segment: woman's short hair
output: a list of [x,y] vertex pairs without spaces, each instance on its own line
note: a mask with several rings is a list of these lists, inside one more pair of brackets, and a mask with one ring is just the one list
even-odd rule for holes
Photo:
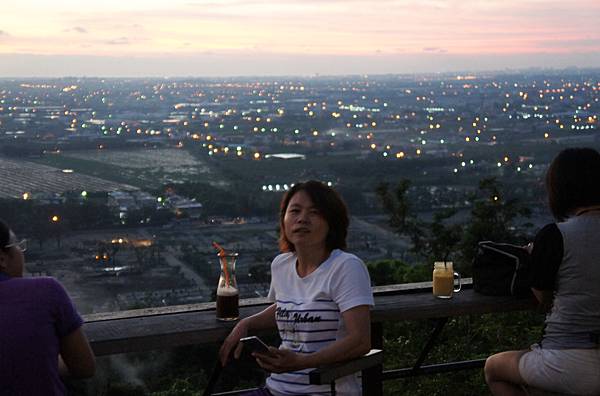
[[562,221],[572,215],[575,209],[588,206],[600,205],[600,153],[592,148],[569,148],[560,152],[552,162],[546,174],[546,185],[549,204],[552,214],[558,221]]
[[0,250],[4,251],[8,250],[4,247],[10,243],[10,229],[6,223],[1,219],[0,220]]
[[326,246],[329,250],[346,248],[346,240],[349,223],[348,211],[345,203],[337,192],[322,182],[312,180],[296,184],[284,194],[280,206],[280,217],[279,215],[280,229],[279,246],[281,251],[286,252],[295,251],[295,246],[285,237],[284,220],[285,214],[290,201],[294,194],[300,191],[304,191],[310,198],[316,208],[327,222],[329,229],[326,239]]

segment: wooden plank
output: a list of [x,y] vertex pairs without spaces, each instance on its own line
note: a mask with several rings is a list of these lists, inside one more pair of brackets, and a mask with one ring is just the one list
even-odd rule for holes
[[[220,322],[216,320],[214,304],[207,306],[190,305],[181,310],[177,309],[130,311],[121,315],[88,317],[84,327],[95,353],[101,355],[140,351],[192,344],[221,343],[236,322]],[[406,293],[401,291],[397,294],[375,294],[375,306],[372,311],[372,321],[376,323],[391,320],[414,320],[452,316],[533,309],[536,305],[534,299],[519,299],[512,297],[501,297],[485,296],[475,293],[471,288],[455,294],[452,299],[443,300],[433,297],[430,290]],[[243,304],[240,308],[240,317],[247,317],[260,311],[269,305],[263,300],[256,300],[249,304]]]
[[414,320],[477,314],[533,309],[537,305],[532,297],[520,299],[509,296],[484,296],[475,292],[471,289],[456,293],[452,299],[439,299],[428,293],[424,293],[382,296],[377,298],[375,307],[372,312],[372,320],[376,322],[388,320]]
[[[392,294],[413,293],[418,292],[432,291],[432,281],[427,281],[425,282],[421,282],[398,284],[391,285],[377,286],[373,287],[373,292],[375,296],[379,295]],[[461,280],[462,287],[466,289],[472,288],[472,278],[465,278]]]
[[397,369],[387,370],[382,373],[381,380],[384,381],[419,376],[458,371],[472,369],[481,369],[484,367],[486,359],[481,359],[433,364],[432,365],[422,366],[417,370],[412,367]]
[[[160,315],[211,310],[215,310],[215,302],[208,302],[206,303],[202,303],[179,305],[160,307],[155,307],[140,309],[122,311],[98,313],[84,315],[85,322],[92,322],[128,318],[146,316]],[[240,307],[246,306],[268,305],[269,301],[265,298],[253,298],[251,299],[244,299],[240,300]]]
[[318,368],[309,372],[309,384],[322,385],[331,383],[333,380],[355,373],[382,363],[383,361],[383,354],[381,350],[373,349],[363,356],[355,359]]
[[[84,315],[85,322],[91,322],[147,316],[160,315],[167,315],[179,313],[203,311],[215,309],[215,302],[209,302],[207,303],[202,303],[179,305],[163,307],[155,307],[140,309],[111,312],[97,313]],[[373,292],[376,297],[380,295],[402,293],[408,293],[423,292],[432,289],[432,282],[421,282],[379,286],[373,287]],[[255,306],[259,305],[268,306],[270,303],[267,298],[263,297],[258,298],[244,299],[240,300],[240,306]],[[461,283],[468,289],[472,282],[471,278],[464,278]]]
[[[214,310],[208,311],[197,311],[169,314],[104,320],[85,323],[84,328],[95,354],[99,356],[104,355],[149,350],[183,345],[198,344],[220,343],[224,339],[236,322],[221,322],[216,320]],[[249,316],[262,310],[264,306],[240,307],[241,317]]]

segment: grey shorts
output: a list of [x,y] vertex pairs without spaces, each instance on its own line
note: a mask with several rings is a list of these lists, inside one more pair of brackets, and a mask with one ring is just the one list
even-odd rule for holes
[[551,349],[543,349],[537,344],[533,344],[529,352],[524,353],[519,361],[519,371],[522,378],[528,385],[545,390],[562,393],[582,395],[600,395],[600,349],[565,349],[561,350]]

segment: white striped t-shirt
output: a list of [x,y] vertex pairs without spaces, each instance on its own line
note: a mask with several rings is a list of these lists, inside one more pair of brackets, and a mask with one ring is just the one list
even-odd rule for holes
[[[356,256],[336,249],[332,251],[331,256],[314,271],[303,278],[299,277],[296,270],[296,255],[292,253],[285,253],[276,257],[271,264],[272,277],[269,298],[277,304],[276,317],[279,334],[282,340],[281,348],[289,349],[299,353],[313,353],[346,336],[346,332],[341,313],[358,305],[374,305],[369,275],[364,263]],[[267,380],[267,387],[275,395],[330,395],[330,385],[315,386],[309,384],[308,373],[312,368],[299,371],[277,374],[273,373]],[[340,395],[360,395],[360,383],[354,374],[340,379],[336,381],[336,392]]]

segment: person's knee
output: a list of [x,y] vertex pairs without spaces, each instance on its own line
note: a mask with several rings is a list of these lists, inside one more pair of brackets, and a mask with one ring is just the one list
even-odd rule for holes
[[495,354],[487,358],[485,363],[484,370],[485,379],[488,384],[491,382],[507,382],[515,384],[519,384],[523,383],[519,370],[519,362],[520,358],[525,351],[507,351]]
[[496,355],[492,355],[487,358],[484,367],[484,371],[485,379],[488,384],[495,379],[496,369],[498,357],[497,353]]

